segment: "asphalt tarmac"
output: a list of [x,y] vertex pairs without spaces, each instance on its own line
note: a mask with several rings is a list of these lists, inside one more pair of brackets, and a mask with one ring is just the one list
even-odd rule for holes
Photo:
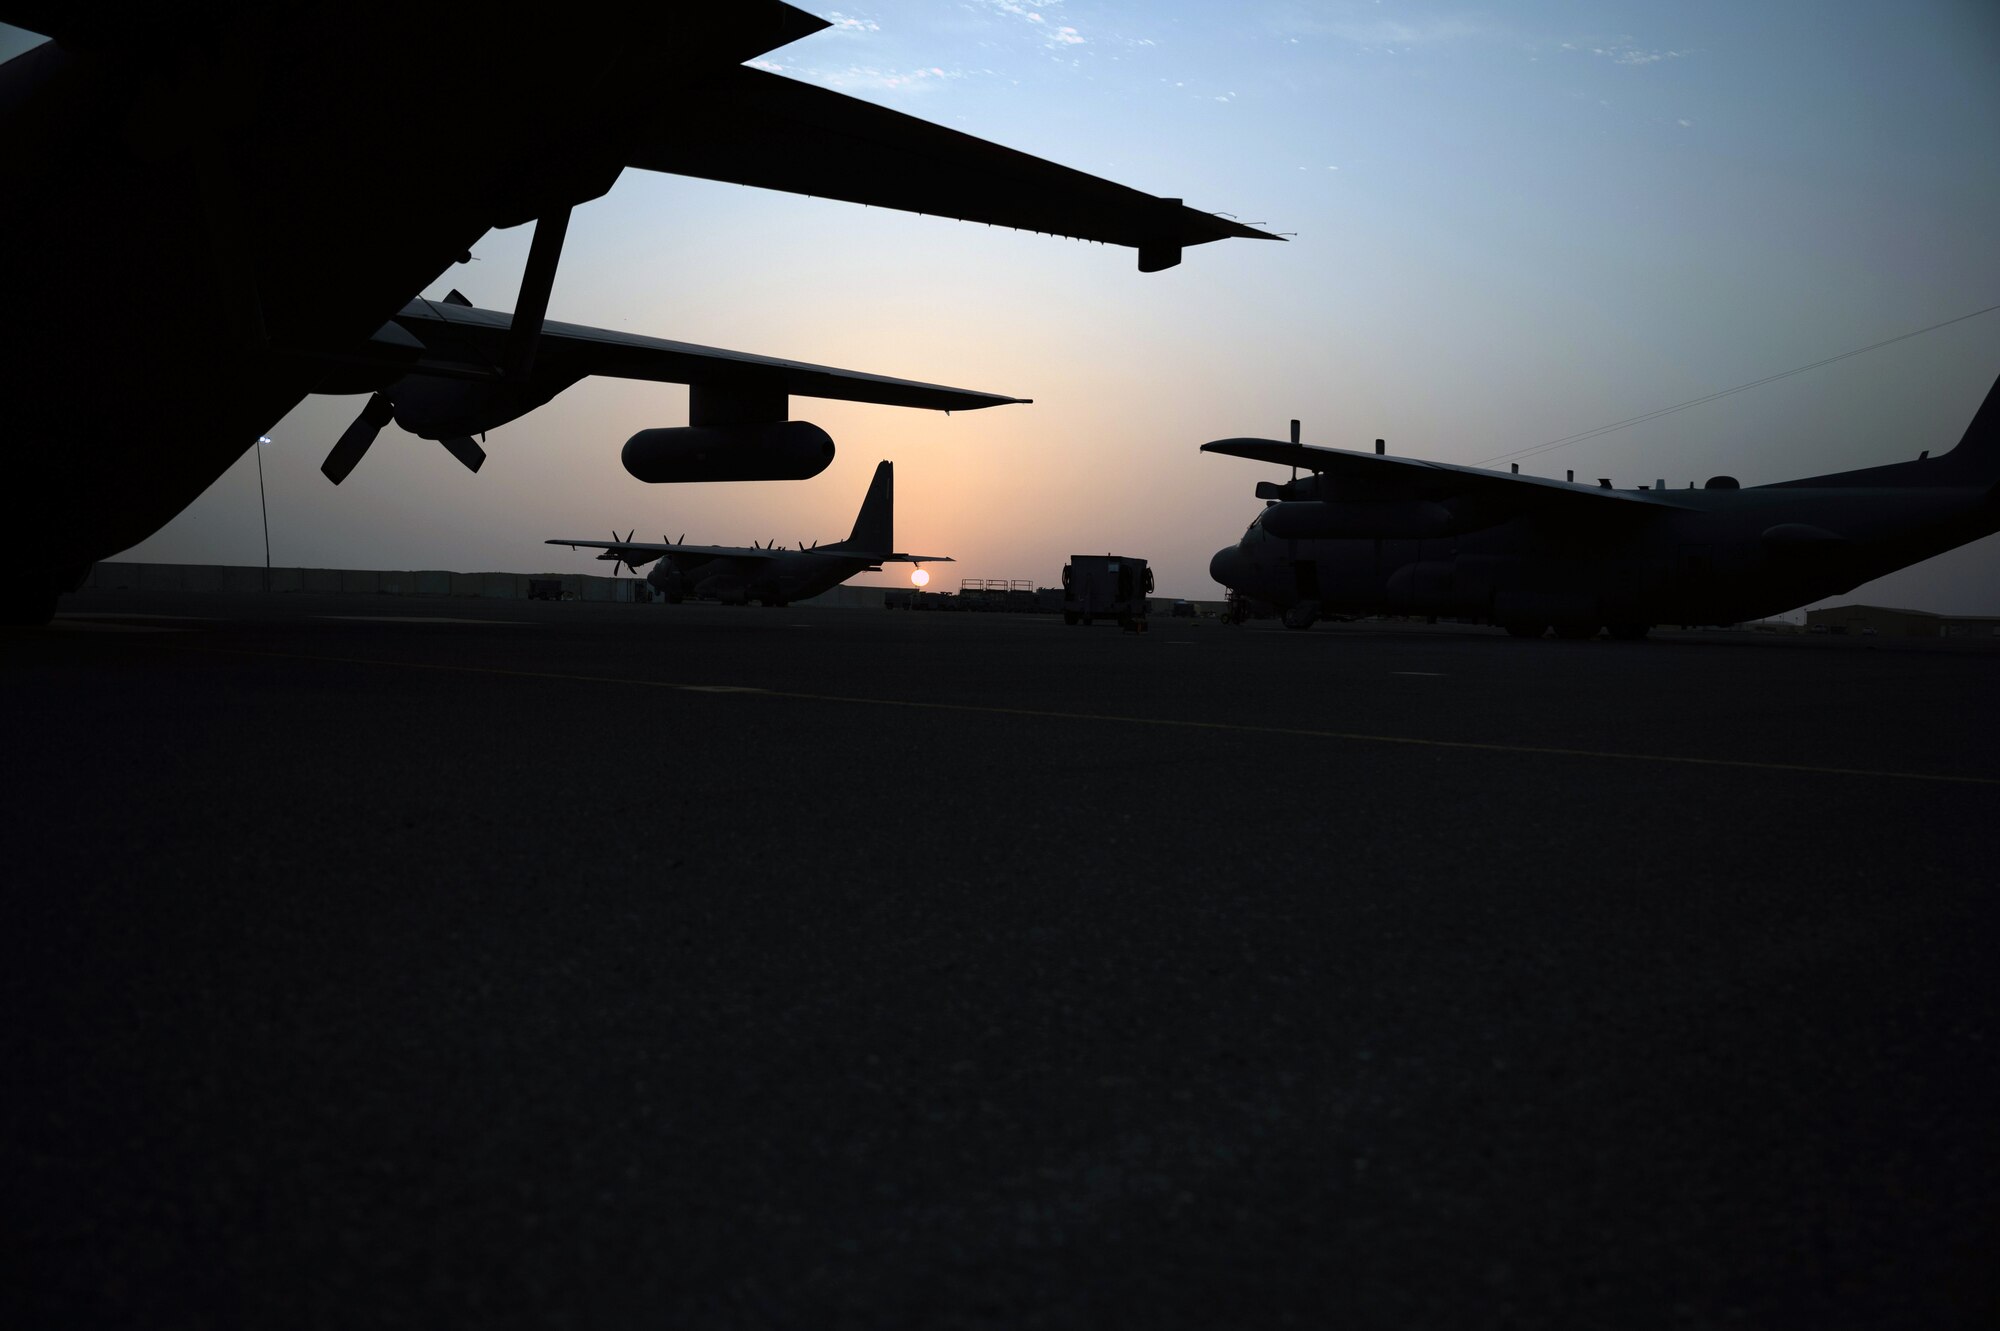
[[2000,907],[2000,645],[1694,632],[1634,643],[1519,642],[1488,628],[1373,624],[1288,630],[1159,618],[1144,636],[1034,616],[120,592],[70,596],[53,628],[0,634],[7,721],[4,1176],[6,1326],[1375,1327],[1991,1327],[2000,1323]]

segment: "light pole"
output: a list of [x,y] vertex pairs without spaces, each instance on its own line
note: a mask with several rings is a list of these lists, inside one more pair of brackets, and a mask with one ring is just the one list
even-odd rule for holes
[[263,472],[261,462],[262,449],[271,442],[270,436],[260,435],[257,441],[256,450],[260,497],[260,516],[263,521],[265,563],[264,590],[268,595],[270,589],[270,554],[268,520]]

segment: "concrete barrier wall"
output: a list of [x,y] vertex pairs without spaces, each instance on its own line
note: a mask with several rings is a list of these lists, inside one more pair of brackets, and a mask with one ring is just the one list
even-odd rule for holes
[[[357,595],[411,595],[503,599],[526,598],[530,579],[559,579],[566,599],[629,603],[638,599],[644,579],[569,573],[520,574],[494,571],[465,573],[442,570],[408,571],[171,564],[107,561],[95,565],[82,586],[100,590],[132,589],[174,591],[260,593],[268,586],[273,593],[297,592]],[[881,608],[886,587],[842,585],[804,603],[825,607]]]

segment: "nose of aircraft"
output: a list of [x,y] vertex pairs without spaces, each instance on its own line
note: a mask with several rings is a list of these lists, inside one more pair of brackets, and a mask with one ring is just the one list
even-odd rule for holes
[[1217,583],[1232,589],[1240,588],[1244,579],[1245,562],[1239,547],[1231,546],[1217,551],[1211,559],[1210,576]]

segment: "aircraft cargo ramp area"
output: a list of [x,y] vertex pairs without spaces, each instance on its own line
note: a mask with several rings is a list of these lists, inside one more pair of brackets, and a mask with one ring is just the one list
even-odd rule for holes
[[2000,648],[1988,640],[1664,632],[1648,643],[1527,641],[1456,625],[1361,624],[1309,631],[1158,616],[1149,634],[1076,633],[1052,618],[328,594],[266,596],[134,589],[69,596],[53,627],[0,634],[9,722],[4,1218],[23,1259],[6,1295],[9,1325],[1323,1326],[1980,1325],[1996,1306],[2000,988],[1993,985]]

